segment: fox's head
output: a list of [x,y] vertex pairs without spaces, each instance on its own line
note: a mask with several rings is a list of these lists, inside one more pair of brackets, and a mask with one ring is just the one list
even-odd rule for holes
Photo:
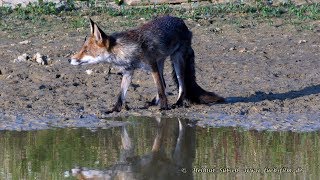
[[89,38],[86,39],[80,51],[71,57],[71,59],[67,60],[73,65],[79,65],[92,64],[97,63],[102,61],[110,56],[108,50],[110,46],[110,37],[108,36],[90,19],[91,34]]

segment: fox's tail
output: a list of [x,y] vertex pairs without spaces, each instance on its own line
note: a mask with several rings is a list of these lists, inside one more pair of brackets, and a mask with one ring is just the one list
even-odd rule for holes
[[185,63],[185,72],[184,70],[185,79],[186,91],[185,98],[192,102],[192,103],[205,104],[213,103],[218,102],[224,102],[224,98],[223,98],[212,92],[209,92],[200,87],[196,82],[195,70],[194,53],[194,52],[191,46],[190,45],[184,57]]

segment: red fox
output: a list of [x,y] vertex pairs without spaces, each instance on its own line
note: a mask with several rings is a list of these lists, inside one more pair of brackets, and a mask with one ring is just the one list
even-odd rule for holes
[[224,99],[212,92],[206,91],[196,83],[195,71],[194,52],[191,46],[192,37],[192,33],[185,24],[183,20],[179,18],[170,16],[163,16],[155,19],[135,29],[122,32],[117,32],[110,35],[105,34],[90,18],[91,30],[91,35],[85,42],[79,52],[72,56],[69,60],[70,64],[75,65],[83,65],[103,62],[107,62],[119,68],[123,74],[121,85],[121,89],[114,108],[109,112],[115,111],[120,112],[125,101],[127,91],[132,79],[134,70],[138,68],[142,68],[151,72],[158,91],[157,95],[152,102],[156,105],[160,103],[160,109],[165,110],[169,108],[165,91],[166,85],[163,75],[164,61],[169,55],[174,69],[173,73],[175,81],[178,86],[179,93],[176,103],[171,107],[177,107],[185,105],[185,100],[189,100],[191,103],[206,104],[217,102],[223,102]]

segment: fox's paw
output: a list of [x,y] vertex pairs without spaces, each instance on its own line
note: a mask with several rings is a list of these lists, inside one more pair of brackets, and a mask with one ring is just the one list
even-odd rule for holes
[[108,110],[104,113],[109,114],[115,112],[120,112],[122,108],[122,104],[117,103],[112,109],[113,110]]
[[125,105],[125,109],[128,111],[131,109],[126,103]]
[[161,103],[160,106],[160,110],[170,110],[170,109],[167,103]]
[[105,111],[105,114],[110,114],[116,111],[112,110],[114,109]]
[[168,107],[160,107],[160,111],[166,110],[170,110],[172,108]]
[[154,97],[151,101],[146,102],[146,106],[149,106],[147,107],[152,106],[157,106],[159,103],[159,99],[156,98],[158,97]]

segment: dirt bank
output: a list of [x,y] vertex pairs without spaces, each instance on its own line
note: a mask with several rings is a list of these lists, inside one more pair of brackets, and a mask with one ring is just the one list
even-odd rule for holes
[[[103,113],[112,107],[115,102],[121,80],[121,76],[107,64],[102,64],[79,67],[69,65],[67,58],[79,49],[90,30],[89,26],[82,28],[74,28],[71,23],[72,17],[62,17],[48,16],[45,25],[28,21],[15,20],[12,26],[0,32],[0,113],[0,128],[6,129],[8,122],[16,122],[18,117],[23,117],[24,122],[46,119],[45,124],[49,124],[48,117],[65,120],[74,119],[80,120],[88,116],[100,117],[136,115],[148,116],[162,114],[170,116],[180,116],[203,120],[200,125],[228,125],[235,126],[239,125],[248,128],[282,130],[313,130],[320,129],[320,63],[319,59],[320,41],[320,27],[319,22],[311,22],[314,30],[300,29],[304,26],[308,26],[310,22],[298,27],[294,25],[286,23],[281,19],[273,19],[273,25],[265,21],[255,21],[243,19],[241,22],[231,23],[223,18],[196,21],[186,20],[188,26],[194,34],[193,45],[196,55],[196,71],[199,84],[206,89],[213,91],[227,99],[227,103],[208,106],[204,105],[193,105],[188,108],[180,108],[163,112],[158,111],[158,107],[152,107],[147,110],[141,108],[155,96],[156,88],[150,74],[142,71],[137,71],[134,76],[133,83],[129,89],[127,101],[131,110],[107,115]],[[107,33],[128,29],[145,22],[145,19],[129,20],[123,17],[104,17],[93,16]],[[167,60],[165,71],[165,79],[168,85],[169,103],[174,103],[177,96],[177,91],[170,74],[171,68]],[[31,59],[24,61],[17,60],[18,56],[27,53],[31,56],[38,52],[50,58],[47,65],[42,65]]]

